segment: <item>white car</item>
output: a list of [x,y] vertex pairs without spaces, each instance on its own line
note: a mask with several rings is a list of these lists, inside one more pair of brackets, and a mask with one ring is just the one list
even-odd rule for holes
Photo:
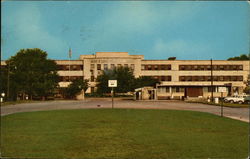
[[226,97],[224,98],[224,102],[237,103],[241,104],[244,103],[245,103],[245,98],[246,100],[247,95],[235,95],[237,96]]

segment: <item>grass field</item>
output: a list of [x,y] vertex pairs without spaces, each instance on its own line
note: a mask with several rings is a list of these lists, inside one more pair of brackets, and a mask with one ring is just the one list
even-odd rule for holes
[[165,158],[246,158],[248,151],[248,123],[212,115],[207,113],[203,113],[187,111],[161,110],[114,109],[85,109],[83,110],[68,110],[50,111],[26,113],[20,113],[2,117],[2,127],[1,149],[3,157],[27,157],[56,158],[135,158],[142,159]]

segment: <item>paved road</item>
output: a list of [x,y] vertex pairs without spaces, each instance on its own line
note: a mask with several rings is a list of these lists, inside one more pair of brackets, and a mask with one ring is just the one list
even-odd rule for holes
[[[110,108],[112,107],[111,103],[111,99],[93,99],[89,98],[82,101],[50,101],[38,103],[27,103],[15,105],[3,106],[1,109],[1,116],[21,112],[26,112],[37,111],[48,110],[71,109],[77,109],[96,108],[94,109]],[[114,108],[125,108],[148,109],[162,109],[183,110],[187,110],[204,112],[208,112],[213,114],[220,115],[221,108],[219,106],[215,106],[196,103],[186,103],[182,101],[140,101],[126,100],[116,99],[114,103]],[[249,122],[249,112],[248,108],[232,108],[224,107],[224,116],[244,121]]]

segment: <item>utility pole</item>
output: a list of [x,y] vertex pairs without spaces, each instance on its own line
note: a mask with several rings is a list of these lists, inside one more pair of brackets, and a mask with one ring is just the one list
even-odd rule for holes
[[69,48],[69,83],[70,81],[70,65],[72,53],[71,48]]
[[214,101],[213,98],[213,67],[212,58],[211,61],[211,101],[213,102]]
[[9,89],[10,85],[10,62],[8,65],[8,70],[7,83],[7,101],[9,101],[10,87]]

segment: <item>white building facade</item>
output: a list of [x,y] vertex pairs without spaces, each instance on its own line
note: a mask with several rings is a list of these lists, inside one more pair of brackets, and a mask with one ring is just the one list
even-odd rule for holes
[[55,60],[59,67],[60,83],[58,84],[62,87],[66,87],[70,82],[72,80],[77,78],[88,79],[90,86],[86,93],[90,93],[96,91],[96,78],[105,70],[111,69],[115,67],[130,67],[133,71],[135,77],[144,76],[151,76],[159,80],[159,83],[156,89],[157,99],[180,99],[184,97],[197,97],[208,98],[213,92],[213,96],[218,97],[222,95],[219,91],[219,87],[225,87],[227,91],[223,93],[224,96],[243,93],[243,90],[246,86],[249,74],[249,61],[245,61],[207,60],[145,60],[143,55],[129,55],[128,52],[96,52],[96,54],[90,55],[81,55],[79,60]]

